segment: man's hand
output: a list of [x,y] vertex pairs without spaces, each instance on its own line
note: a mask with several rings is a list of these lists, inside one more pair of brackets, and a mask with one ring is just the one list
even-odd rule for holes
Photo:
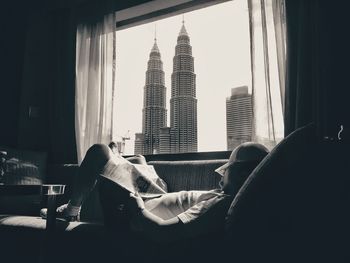
[[144,201],[143,200],[139,195],[138,193],[132,194],[134,193],[130,193],[130,199],[129,197],[128,207],[131,213],[134,215],[139,212],[145,209]]
[[158,242],[168,242],[180,239],[180,237],[183,237],[184,230],[182,229],[183,225],[177,216],[169,219],[165,220],[145,209],[144,200],[137,194],[132,194],[131,192],[128,205],[131,214],[133,215],[130,222],[130,226],[133,231],[142,233],[152,240]]

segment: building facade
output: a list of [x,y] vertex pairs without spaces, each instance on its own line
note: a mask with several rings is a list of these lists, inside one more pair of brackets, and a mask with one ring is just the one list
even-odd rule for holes
[[190,44],[190,39],[183,22],[180,32],[177,38],[177,44],[175,48],[175,55],[173,59],[173,72],[171,76],[171,88],[170,111],[170,149],[172,153],[197,152],[198,148],[197,131],[197,109],[196,86],[196,76],[194,72],[194,59],[192,55],[192,48]]
[[154,44],[150,53],[149,58],[144,89],[142,119],[142,133],[137,133],[135,136],[135,148],[134,150],[135,154],[151,154],[160,152],[160,128],[165,127],[167,123],[166,96],[166,89],[164,79],[163,62],[162,64],[161,55],[155,38]]
[[170,127],[166,127],[167,120],[166,101],[166,88],[164,84],[164,72],[159,50],[156,41],[151,51],[146,74],[146,84],[144,88],[144,101],[143,114],[142,133],[135,133],[135,154],[171,153],[198,152],[197,127],[197,109],[196,86],[196,76],[194,72],[194,59],[192,55],[192,48],[190,44],[190,39],[183,22],[180,32],[177,38],[177,44],[175,48],[175,55],[173,59],[173,71],[171,77],[170,121]]
[[227,142],[227,150],[232,150],[240,144],[252,140],[252,134],[253,128],[252,121],[253,112],[252,105],[252,95],[248,93],[248,87],[246,86],[231,88],[231,96],[226,98],[226,120]]

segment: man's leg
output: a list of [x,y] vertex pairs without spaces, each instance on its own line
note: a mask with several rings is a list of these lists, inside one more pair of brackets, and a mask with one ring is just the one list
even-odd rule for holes
[[[112,156],[113,153],[107,145],[99,144],[95,144],[89,148],[79,168],[78,167],[78,172],[74,180],[71,197],[68,203],[59,207],[57,210],[58,214],[63,217],[70,221],[74,221],[79,219],[79,215],[81,206],[83,202],[96,184],[98,177],[102,170],[105,165]],[[46,217],[47,209],[42,209],[40,213],[42,217]]]
[[83,202],[88,195],[96,184],[98,177],[105,165],[109,160],[112,156],[112,152],[110,148],[106,145],[102,144],[95,144],[89,148],[80,166],[73,186],[71,198],[69,203],[74,206],[81,206]]

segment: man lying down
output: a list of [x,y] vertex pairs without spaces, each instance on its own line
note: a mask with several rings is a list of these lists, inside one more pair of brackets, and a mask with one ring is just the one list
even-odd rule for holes
[[[130,193],[124,207],[131,216],[130,225],[131,230],[139,232],[152,239],[161,242],[169,242],[185,238],[193,237],[218,231],[223,226],[227,211],[234,197],[248,176],[269,152],[265,146],[257,143],[249,142],[240,145],[233,150],[227,163],[215,170],[222,176],[218,188],[206,191],[184,191],[167,193],[164,182],[154,173],[148,180],[149,168],[144,157],[139,155],[126,159],[120,156],[114,145],[94,144],[87,152],[79,168],[71,197],[68,203],[57,208],[57,216],[69,221],[78,221],[82,204],[101,177],[105,178],[112,184],[123,178],[121,182]],[[148,189],[142,189],[144,185],[151,185],[139,179],[145,178],[153,185],[151,194],[147,194]],[[44,207],[41,211],[41,217],[46,218],[47,211]],[[135,169],[140,177],[129,178],[124,175],[133,176]],[[110,187],[116,191],[126,191],[120,187]],[[136,188],[134,178],[138,178]]]

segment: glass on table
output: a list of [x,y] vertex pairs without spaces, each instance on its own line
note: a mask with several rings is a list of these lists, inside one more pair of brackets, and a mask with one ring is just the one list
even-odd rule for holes
[[42,194],[45,195],[51,196],[52,195],[60,195],[64,194],[65,188],[66,185],[56,184],[43,184],[42,187]]
[[47,197],[47,210],[46,225],[46,229],[49,233],[53,232],[55,228],[56,214],[56,210],[57,206],[56,201],[56,197],[59,195],[64,195],[65,185],[59,184],[43,184],[41,188],[41,191],[42,195],[46,195]]

